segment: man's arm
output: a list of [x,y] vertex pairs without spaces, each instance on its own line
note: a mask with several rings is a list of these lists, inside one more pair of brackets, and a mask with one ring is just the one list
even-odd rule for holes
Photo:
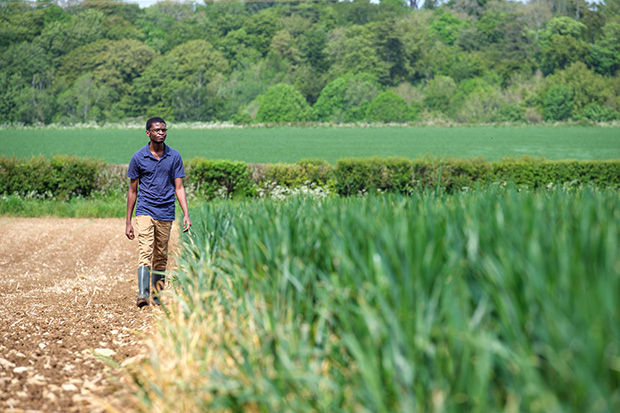
[[131,221],[137,198],[138,188],[138,179],[130,179],[130,182],[127,199],[126,227],[126,235],[128,239],[132,240],[135,238],[134,231]]
[[175,184],[175,193],[184,214],[183,223],[183,232],[187,232],[190,228],[192,224],[189,216],[187,203],[185,190],[183,184],[182,178],[175,178],[174,182]]

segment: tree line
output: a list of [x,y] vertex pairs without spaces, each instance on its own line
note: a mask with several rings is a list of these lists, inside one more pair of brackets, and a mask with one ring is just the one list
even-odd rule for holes
[[267,2],[206,1],[201,3],[163,1],[146,8],[116,0],[50,1],[0,1],[0,123],[33,125],[54,123],[111,122],[134,120],[157,115],[176,122],[234,122],[238,124],[284,122],[373,122],[446,121],[464,123],[561,121],[568,120],[609,121],[620,119],[620,0],[608,0],[598,4],[577,0],[542,0],[526,2],[499,0],[427,0],[422,3],[416,0],[290,1]]

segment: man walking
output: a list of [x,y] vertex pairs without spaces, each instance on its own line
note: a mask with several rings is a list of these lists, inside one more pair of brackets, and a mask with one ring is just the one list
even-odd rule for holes
[[175,218],[175,194],[183,213],[183,232],[188,231],[191,225],[184,186],[182,179],[185,175],[182,159],[180,153],[166,145],[167,129],[165,121],[158,116],[148,120],[146,124],[146,134],[151,141],[132,156],[127,175],[130,180],[127,202],[126,227],[126,236],[131,240],[135,239],[134,229],[132,225],[132,215],[135,206],[135,222],[139,245],[139,260],[138,275],[139,293],[137,301],[137,307],[149,306],[150,288],[153,287],[153,303],[160,305],[158,293],[163,289],[168,256],[168,245],[172,223]]

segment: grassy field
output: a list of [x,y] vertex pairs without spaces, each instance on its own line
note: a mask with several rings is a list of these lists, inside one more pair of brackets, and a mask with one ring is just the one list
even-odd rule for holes
[[284,202],[210,203],[201,211],[193,211],[193,233],[184,236],[173,298],[145,366],[138,366],[130,383],[138,403],[143,410],[226,411],[526,412],[608,412],[620,410],[620,257],[620,199],[616,191],[586,189],[529,191],[495,188],[446,196],[440,193],[359,198],[295,199]]
[[[171,124],[167,143],[178,150],[186,160],[198,157],[209,159],[224,159],[254,163],[294,163],[304,158],[320,158],[332,163],[344,157],[401,156],[412,159],[429,155],[442,157],[475,158],[481,157],[489,161],[525,155],[556,160],[566,159],[587,160],[620,159],[620,129],[613,127],[525,126],[521,127],[381,127],[365,128],[357,127],[333,128],[321,127],[311,128],[289,127],[285,128],[177,129]],[[2,129],[0,133],[0,155],[26,157],[37,155],[69,154],[100,159],[112,164],[127,164],[132,154],[148,142],[144,132],[138,129]]]

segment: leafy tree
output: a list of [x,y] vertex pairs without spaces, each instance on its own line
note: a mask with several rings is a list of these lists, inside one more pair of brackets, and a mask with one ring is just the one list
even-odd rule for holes
[[488,68],[502,74],[504,84],[516,73],[525,73],[530,74],[535,72],[537,65],[535,61],[535,46],[519,22],[512,20],[506,22],[502,28],[503,38],[500,42],[496,43],[491,46],[489,55],[485,60],[489,62]]
[[546,27],[541,34],[540,39],[543,43],[550,40],[554,35],[571,36],[576,39],[582,39],[583,36],[587,28],[584,24],[569,17],[565,16],[556,16],[549,21]]
[[434,72],[430,67],[427,60],[431,56],[436,53],[433,47],[435,41],[430,30],[430,22],[431,12],[425,11],[417,11],[419,12],[409,14],[404,18],[397,21],[395,26],[395,30],[400,36],[403,46],[402,50],[407,80],[411,82],[415,82],[433,77]]
[[620,114],[614,110],[608,107],[601,106],[596,103],[590,103],[584,107],[584,108],[581,112],[581,117],[595,122],[607,122],[615,120],[620,119]]
[[145,9],[141,9],[139,5],[135,3],[128,3],[122,0],[112,0],[104,2],[96,0],[81,0],[78,7],[85,9],[94,9],[102,12],[106,16],[113,17],[117,17],[132,23],[132,24],[136,21],[138,17],[145,13]]
[[99,121],[105,119],[105,112],[110,103],[112,92],[108,87],[97,84],[92,73],[85,73],[76,80],[71,88],[65,91],[58,98],[59,110],[58,116],[59,120],[71,123],[80,122]]
[[526,120],[524,111],[522,107],[516,104],[507,104],[501,106],[497,115],[497,121],[504,122],[523,122]]
[[606,24],[603,28],[603,35],[593,46],[590,51],[592,59],[593,66],[597,72],[613,76],[620,68],[620,21],[613,21]]
[[27,124],[44,123],[49,123],[55,111],[55,97],[50,90],[51,76],[48,74],[33,73],[31,78],[25,81],[16,73],[10,74],[6,71],[0,71],[0,113],[4,122],[11,123],[18,122]]
[[15,99],[16,110],[15,111],[16,119],[14,120],[28,124],[45,124],[51,121],[56,109],[56,98],[52,93],[47,79],[39,77],[35,75],[31,84],[25,86],[16,94]]
[[311,105],[315,104],[322,90],[325,86],[325,77],[320,74],[316,69],[316,68],[307,64],[302,64],[293,68],[293,69],[289,76],[294,85]]
[[558,121],[566,120],[570,117],[573,107],[573,92],[565,86],[552,86],[544,97],[543,104],[543,115],[545,120]]
[[406,79],[407,73],[404,45],[402,37],[402,33],[398,30],[395,19],[388,19],[383,21],[369,24],[369,28],[374,34],[374,46],[378,58],[385,63],[389,72],[388,78],[386,79],[385,84],[395,85]]
[[118,16],[111,16],[102,22],[103,28],[103,36],[108,39],[115,40],[129,39],[144,40],[146,37],[142,31],[126,19]]
[[288,30],[281,30],[276,33],[272,39],[271,45],[270,47],[271,51],[275,53],[281,57],[289,60],[293,63],[297,63],[300,61],[299,52],[296,48],[293,43],[294,41],[291,34]]
[[575,62],[584,61],[589,52],[589,47],[585,42],[570,35],[553,35],[543,51],[541,66],[544,74],[550,74],[556,71],[564,68]]
[[293,86],[281,83],[270,88],[262,99],[256,116],[255,121],[261,123],[307,122],[311,120],[312,112],[310,107],[301,94]]
[[528,2],[523,8],[522,13],[522,17],[524,21],[525,28],[532,34],[536,43],[538,43],[543,29],[553,17],[550,4],[547,2],[542,2]]
[[272,40],[275,35],[281,28],[281,24],[278,15],[273,10],[267,9],[252,16],[244,23],[243,27],[248,36],[248,40],[251,46],[265,56],[269,50]]
[[488,2],[488,0],[449,0],[448,4],[452,9],[463,12],[469,15],[474,16],[478,16],[483,13]]
[[575,112],[579,112],[587,105],[591,103],[597,103],[601,105],[605,105],[609,102],[614,100],[616,93],[611,87],[609,80],[591,70],[582,62],[577,62],[564,70],[560,71],[554,76],[548,79],[551,85],[563,85],[573,92],[572,98]]
[[598,4],[602,14],[606,16],[611,18],[620,16],[620,0],[606,0]]
[[315,69],[319,73],[325,73],[329,67],[329,64],[326,58],[327,31],[324,26],[317,26],[301,34],[299,38],[299,52],[302,63],[303,62]]
[[352,122],[364,120],[366,114],[367,108],[370,104],[380,92],[380,85],[374,76],[363,73],[355,75],[349,73],[338,78],[327,84],[319,96],[313,108],[316,117],[319,121],[334,122]]
[[501,110],[504,105],[504,101],[501,89],[498,85],[488,84],[480,79],[476,79],[479,81],[473,89],[462,98],[462,102],[454,103],[456,115],[456,119],[461,122],[468,123],[487,123],[499,120]]
[[21,4],[3,4],[0,8],[0,52],[12,44],[18,44],[24,42],[29,42],[39,35],[45,23],[45,12],[41,9],[33,9],[25,3]]
[[431,31],[443,42],[448,45],[453,45],[457,38],[460,30],[468,25],[466,21],[459,19],[449,12],[442,12],[430,25]]
[[61,58],[61,64],[58,70],[58,76],[70,85],[84,73],[90,72],[98,83],[115,91],[120,95],[127,94],[134,79],[140,76],[152,62],[156,56],[155,52],[147,46],[139,41],[127,39],[118,41],[102,40],[87,44],[74,50]]
[[[219,119],[229,119],[233,115],[243,113],[244,123],[254,118],[258,107],[257,97],[265,93],[271,87],[286,80],[288,67],[286,61],[272,53],[265,59],[258,60],[253,64],[241,67],[237,67],[217,92],[217,96],[223,100],[223,105],[220,109]],[[288,76],[289,78],[294,80],[295,76]]]
[[374,20],[379,10],[375,5],[371,4],[369,0],[351,0],[353,1],[339,2],[334,6],[344,21],[342,23],[349,23],[355,25],[364,25]]
[[405,100],[394,92],[389,90],[378,95],[369,106],[366,115],[366,120],[370,121],[387,123],[394,122],[400,123],[415,120],[416,112],[410,110],[409,106]]
[[201,33],[200,27],[197,23],[193,5],[189,3],[172,2],[163,1],[145,9],[143,14],[136,19],[136,26],[140,28],[145,36],[145,43],[155,50],[161,53],[166,53],[176,46],[191,40],[201,39],[205,36]]
[[8,76],[17,75],[25,82],[29,83],[34,75],[41,75],[53,70],[51,59],[39,45],[27,42],[11,45],[2,55],[2,59],[0,59],[0,72],[5,72]]
[[432,111],[440,112],[448,114],[452,112],[452,109],[451,105],[457,89],[457,85],[451,77],[445,76],[437,76],[430,81],[425,91],[425,95],[423,102],[425,107]]
[[105,18],[104,14],[98,10],[88,9],[65,21],[55,21],[44,28],[40,35],[34,41],[55,59],[79,47],[100,39],[103,34],[103,22]]
[[389,83],[389,67],[388,63],[382,60],[378,54],[374,42],[374,37],[372,32],[369,27],[353,26],[346,29],[335,29],[327,46],[327,52],[328,58],[332,66],[331,72],[335,78],[346,73],[369,73],[376,77],[381,82]]
[[[12,78],[5,73],[0,72],[0,113],[5,122],[8,123],[16,122],[16,101],[15,103],[16,89],[15,82],[12,82]],[[18,74],[13,76],[18,77]]]
[[[134,83],[134,91],[137,106],[148,113],[158,112],[166,115],[172,119],[203,120],[212,119],[222,101],[217,96],[217,91],[209,88],[209,84],[221,74],[227,73],[229,69],[228,63],[221,53],[216,50],[207,42],[200,40],[194,40],[178,46],[165,55],[156,59]],[[187,101],[183,100],[186,95]]]
[[502,40],[503,36],[502,30],[508,21],[512,16],[505,12],[500,10],[489,9],[479,18],[475,24],[476,29],[481,35],[485,43],[489,44],[492,43],[496,43]]
[[452,55],[448,65],[446,65],[446,70],[437,70],[438,73],[446,74],[453,78],[456,81],[460,81],[471,78],[482,76],[487,70],[483,55],[479,52],[469,52],[456,51]]
[[57,5],[48,4],[43,9],[44,20],[43,23],[43,28],[54,22],[62,22],[67,21],[71,19],[71,15],[61,7]]
[[231,31],[220,41],[218,50],[220,50],[228,61],[233,69],[236,69],[257,63],[262,57],[261,52],[255,49],[251,46],[249,36],[244,28]]
[[350,122],[365,120],[369,107],[385,86],[410,85],[406,101],[421,102],[428,108],[458,121],[533,120],[544,107],[545,97],[550,108],[551,88],[561,85],[572,92],[572,118],[596,119],[607,118],[620,107],[620,26],[617,0],[608,0],[591,7],[583,0],[536,1],[527,3],[498,0],[450,0],[444,3],[425,1],[423,10],[416,10],[420,2],[400,0],[329,2],[207,2],[200,4],[161,2],[146,8],[116,0],[109,2],[87,0],[56,5],[8,1],[0,9],[0,116],[4,122],[37,123],[116,119],[160,113],[177,120],[225,120],[237,115],[252,120],[268,90],[281,82],[295,87],[323,121]]
[[208,22],[208,31],[213,34],[213,40],[224,37],[231,31],[240,29],[250,15],[249,9],[243,4],[239,2],[205,2],[205,5],[198,8],[201,13],[204,12],[204,20]]

